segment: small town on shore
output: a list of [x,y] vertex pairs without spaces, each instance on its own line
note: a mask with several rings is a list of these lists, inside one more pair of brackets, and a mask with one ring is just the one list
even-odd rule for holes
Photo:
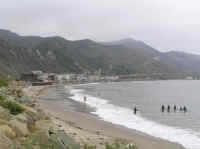
[[145,74],[138,74],[118,75],[102,75],[100,70],[94,73],[85,73],[81,74],[67,73],[63,74],[49,73],[44,72],[40,70],[37,71],[31,71],[26,73],[22,73],[20,76],[20,79],[21,81],[32,82],[33,87],[34,86],[41,85],[51,85],[57,83],[67,83],[78,84],[83,83],[102,82],[114,82],[125,81],[129,81],[133,80],[137,81],[160,80],[174,80],[178,79],[185,80],[199,80],[200,77],[198,75],[178,74],[165,74],[161,73]]

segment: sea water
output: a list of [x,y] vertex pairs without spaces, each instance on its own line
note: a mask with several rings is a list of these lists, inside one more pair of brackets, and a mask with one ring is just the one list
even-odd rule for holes
[[[96,110],[93,113],[99,116],[103,120],[110,122],[114,124],[118,124],[126,127],[132,129],[145,133],[152,136],[164,139],[181,144],[186,148],[191,149],[200,149],[200,81],[183,81],[137,81],[129,82],[107,83],[101,83],[82,85],[78,85],[70,87],[66,87],[67,91],[68,89],[72,95],[70,98],[78,102],[84,102],[83,97],[86,96],[87,98],[86,104]],[[186,113],[178,111],[174,112],[173,109],[174,104],[178,108],[181,106],[186,106],[188,110]],[[161,110],[161,104],[166,106],[170,105],[171,109],[170,113],[166,112],[162,113]],[[133,108],[136,106],[139,110],[136,115],[133,112]]]

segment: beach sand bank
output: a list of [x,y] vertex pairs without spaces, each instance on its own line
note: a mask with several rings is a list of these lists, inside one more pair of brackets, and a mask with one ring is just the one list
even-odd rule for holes
[[[94,144],[98,145],[102,143],[102,140],[109,143],[109,140],[113,140],[117,138],[125,139],[135,143],[140,149],[185,149],[181,145],[174,143],[169,142],[158,138],[152,137],[124,127],[117,125],[112,124],[99,119],[96,116],[89,114],[84,105],[79,104],[72,101],[68,98],[66,94],[62,94],[62,88],[64,87],[58,86],[53,87],[46,87],[39,92],[38,97],[38,101],[40,108],[57,118],[55,120],[58,125],[62,125],[63,129],[68,133],[75,134],[77,135],[77,141],[83,140],[88,140],[88,138],[93,141]],[[67,122],[65,124],[57,119]],[[37,91],[34,86],[32,90]],[[64,98],[66,103],[64,105]]]

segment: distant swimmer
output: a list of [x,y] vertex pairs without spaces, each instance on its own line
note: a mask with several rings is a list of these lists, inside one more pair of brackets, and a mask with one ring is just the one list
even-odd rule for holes
[[87,97],[85,95],[83,98],[84,102],[88,101],[87,100]]
[[169,113],[170,111],[170,105],[168,105],[167,110]]
[[176,112],[177,108],[175,104],[174,107],[174,112]]
[[184,105],[183,110],[185,114],[187,111],[187,109]]
[[138,110],[135,106],[134,108],[133,111],[134,109],[134,114],[136,114]]
[[165,106],[163,104],[161,107],[161,111],[164,112],[165,110]]

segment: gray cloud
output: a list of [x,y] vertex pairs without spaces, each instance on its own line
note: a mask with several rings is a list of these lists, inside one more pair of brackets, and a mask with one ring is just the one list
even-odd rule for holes
[[0,7],[0,16],[1,20],[0,24],[0,28],[4,29],[8,29],[23,35],[33,35],[48,36],[57,35],[65,37],[67,39],[73,40],[87,38],[104,41],[113,40],[130,37],[141,40],[162,51],[175,50],[181,50],[187,52],[200,53],[200,44],[198,40],[200,39],[200,28],[199,30],[200,21],[199,17],[200,11],[199,6],[200,2],[197,0],[166,0],[168,1],[160,0],[9,0],[5,1],[2,1]]

